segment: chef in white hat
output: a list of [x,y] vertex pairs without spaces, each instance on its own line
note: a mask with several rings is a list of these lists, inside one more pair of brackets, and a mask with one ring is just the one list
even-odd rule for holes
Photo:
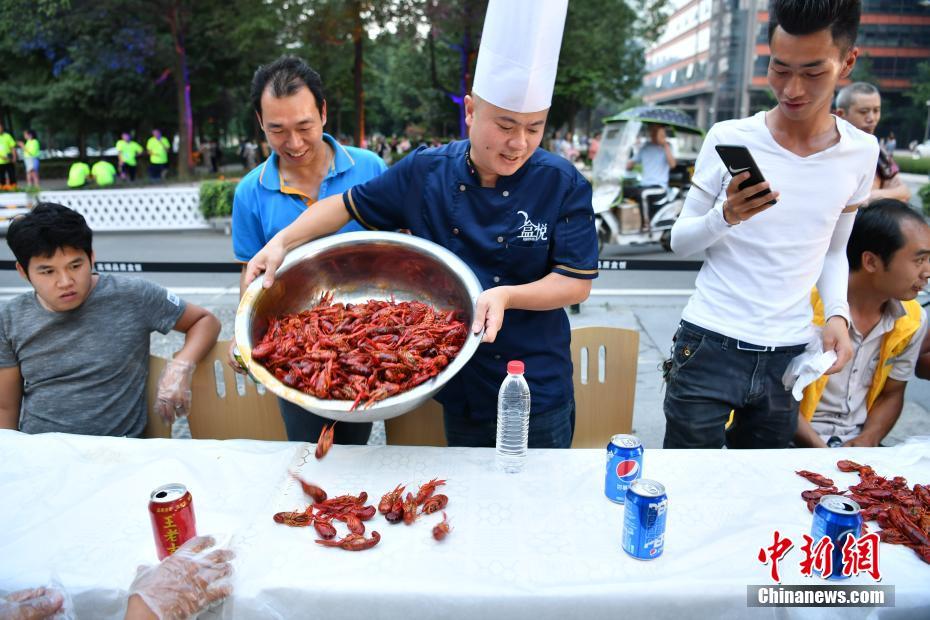
[[264,285],[269,286],[286,252],[305,242],[335,232],[353,218],[370,230],[406,230],[450,249],[469,265],[484,286],[472,330],[485,332],[482,343],[473,357],[436,397],[443,404],[446,433],[449,446],[495,446],[497,393],[509,360],[523,360],[531,394],[529,447],[569,448],[575,422],[569,323],[563,307],[586,300],[597,272],[597,241],[591,202],[591,186],[569,162],[540,148],[551,101],[568,0],[490,0],[471,95],[464,98],[469,138],[439,147],[417,149],[380,176],[342,194],[319,201],[278,234],[248,264],[245,280],[250,282],[264,272]]

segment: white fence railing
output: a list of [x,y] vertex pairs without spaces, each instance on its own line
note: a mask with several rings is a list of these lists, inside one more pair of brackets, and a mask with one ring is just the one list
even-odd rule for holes
[[199,211],[199,189],[195,187],[148,187],[150,188],[73,191],[43,191],[38,200],[62,204],[81,213],[94,232],[115,231],[177,230],[210,228],[210,224]]

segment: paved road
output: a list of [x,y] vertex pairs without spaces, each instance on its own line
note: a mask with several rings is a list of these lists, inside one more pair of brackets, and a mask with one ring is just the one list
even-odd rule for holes
[[[167,233],[98,233],[94,238],[94,246],[98,262],[141,262],[145,261],[166,262],[233,262],[230,237],[217,232],[186,231]],[[656,272],[631,272],[604,271],[594,283],[596,289],[692,289],[696,272],[662,272],[658,277]],[[212,289],[238,286],[238,276],[234,274],[175,274],[153,273],[147,276],[162,285],[174,287],[208,287]],[[604,258],[664,260],[679,258],[654,246],[642,246],[631,249],[608,245],[605,249]],[[0,271],[0,296],[3,289],[26,286],[14,271]],[[0,247],[0,260],[13,260],[13,255],[5,242]]]

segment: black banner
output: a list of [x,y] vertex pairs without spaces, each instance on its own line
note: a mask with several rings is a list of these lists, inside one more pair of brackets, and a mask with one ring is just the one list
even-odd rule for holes
[[[132,273],[239,273],[242,267],[242,263],[198,262],[146,262],[124,261],[99,261],[95,263],[96,271],[111,273],[117,272]],[[598,263],[598,270],[605,271],[698,271],[703,263],[699,261],[600,259]],[[15,261],[0,261],[0,270],[15,270]]]

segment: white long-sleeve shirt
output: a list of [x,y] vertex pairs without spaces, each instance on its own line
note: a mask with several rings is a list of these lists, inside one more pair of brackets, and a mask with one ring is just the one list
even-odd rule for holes
[[[692,185],[681,214],[672,231],[672,247],[677,254],[688,255],[704,250],[707,258],[696,280],[696,290],[683,311],[682,319],[713,331],[754,344],[769,346],[787,346],[807,343],[812,336],[810,290],[816,284],[821,290],[827,316],[841,315],[848,319],[846,245],[853,217],[842,213],[846,207],[864,203],[870,191],[878,154],[877,139],[836,117],[840,140],[829,148],[804,158],[778,145],[765,124],[764,111],[748,118],[717,123],[709,130],[696,163]],[[776,205],[735,226],[728,226],[722,216],[722,206],[731,176],[713,147],[718,144],[746,145],[773,190],[781,193]]]

